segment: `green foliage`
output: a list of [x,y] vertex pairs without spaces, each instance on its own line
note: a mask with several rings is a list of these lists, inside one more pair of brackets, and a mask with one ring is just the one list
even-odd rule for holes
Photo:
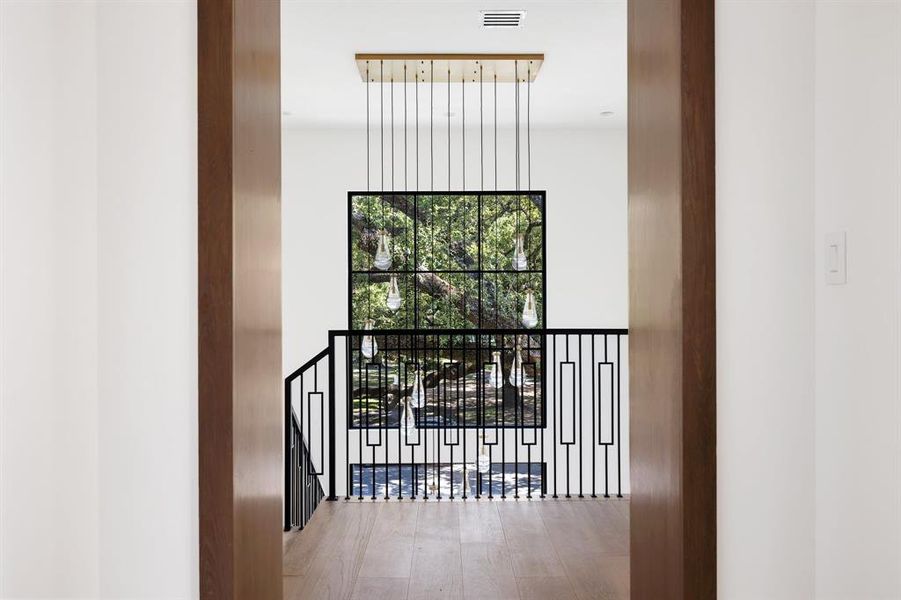
[[[535,292],[540,316],[543,312],[543,247],[542,197],[523,195],[362,195],[353,197],[351,202],[352,328],[362,328],[366,319],[373,319],[376,329],[415,328],[469,328],[484,327],[520,327],[520,317],[527,288]],[[376,270],[372,263],[379,235],[382,230],[391,234],[392,267],[386,272]],[[524,235],[526,253],[529,258],[528,272],[503,273],[512,269],[512,258],[517,233]],[[403,305],[396,313],[387,309],[386,301],[391,273],[397,275]]]

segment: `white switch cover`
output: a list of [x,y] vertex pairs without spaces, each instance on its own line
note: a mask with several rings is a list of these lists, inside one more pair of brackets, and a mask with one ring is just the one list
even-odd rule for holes
[[830,232],[825,235],[825,273],[826,283],[830,285],[843,285],[847,283],[846,261],[846,234],[843,230],[839,232]]

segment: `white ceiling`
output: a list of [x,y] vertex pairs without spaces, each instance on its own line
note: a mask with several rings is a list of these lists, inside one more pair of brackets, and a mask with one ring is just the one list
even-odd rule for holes
[[[599,1],[513,2],[506,0],[487,2],[412,1],[328,1],[282,0],[282,102],[285,124],[290,127],[317,126],[358,126],[365,123],[365,86],[357,72],[353,55],[358,52],[545,52],[545,63],[531,90],[531,122],[533,126],[625,127],[627,83],[626,58],[626,1]],[[524,27],[513,30],[483,29],[480,25],[480,11],[488,9],[526,9]],[[498,121],[503,125],[514,121],[513,85],[498,85]],[[477,124],[479,96],[477,85],[466,85],[466,122]],[[436,124],[447,122],[447,88],[436,83],[434,112]],[[452,88],[451,109],[455,123],[461,118],[459,83]],[[371,118],[378,119],[379,88],[375,83],[370,89]],[[491,116],[493,91],[486,83],[484,97],[486,128]],[[420,120],[428,116],[428,86],[420,87]],[[400,83],[395,86],[395,114],[402,119],[403,98]],[[413,113],[413,84],[408,85],[410,120]],[[387,83],[384,91],[387,112],[389,92]],[[521,87],[523,107],[525,111],[525,86]],[[613,111],[613,116],[601,117],[602,111]]]

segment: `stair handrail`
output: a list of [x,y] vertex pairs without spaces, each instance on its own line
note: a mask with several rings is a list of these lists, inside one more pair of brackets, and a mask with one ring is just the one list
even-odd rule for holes
[[[299,433],[296,437],[301,458],[307,465],[307,472],[315,481],[317,499],[324,494],[318,476],[321,472],[315,468],[308,442],[304,437],[301,425],[293,406],[292,397],[292,383],[308,371],[329,354],[331,348],[327,347],[284,378],[284,420],[285,424],[284,443],[285,461],[284,526],[285,531],[289,531],[294,525],[292,521],[292,505],[294,500],[292,493],[293,470],[295,466],[291,460],[294,437],[293,428]],[[302,522],[299,527],[304,527]]]

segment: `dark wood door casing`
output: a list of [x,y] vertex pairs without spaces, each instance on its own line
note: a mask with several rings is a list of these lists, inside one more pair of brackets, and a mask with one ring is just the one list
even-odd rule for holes
[[280,8],[278,0],[204,0],[198,3],[198,166],[199,444],[200,593],[203,599],[279,600],[282,596],[281,522],[282,500],[282,431],[280,181]]
[[631,591],[634,599],[698,600],[716,597],[716,432],[714,74],[714,0],[630,0],[628,10],[629,110],[629,212],[631,475]]

